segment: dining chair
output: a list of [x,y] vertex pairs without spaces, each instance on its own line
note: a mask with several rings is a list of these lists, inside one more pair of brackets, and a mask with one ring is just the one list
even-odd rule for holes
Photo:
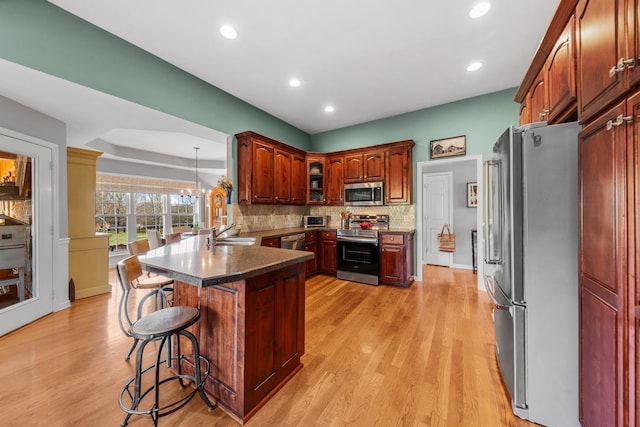
[[141,255],[149,251],[150,249],[149,241],[146,239],[142,239],[140,240],[136,240],[128,243],[127,246],[130,255]]
[[146,230],[146,235],[149,242],[149,246],[151,250],[155,249],[159,247],[163,246],[163,244],[161,236],[159,231],[157,230]]
[[169,244],[174,242],[178,242],[180,241],[182,237],[182,233],[180,232],[176,232],[169,234],[165,235],[164,240],[165,238],[165,244]]
[[175,233],[183,233],[192,231],[190,227],[186,226],[174,226],[176,227],[172,227],[172,232]]

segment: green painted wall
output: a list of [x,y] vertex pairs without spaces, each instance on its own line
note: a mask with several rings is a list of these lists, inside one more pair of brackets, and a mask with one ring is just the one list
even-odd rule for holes
[[[43,0],[0,0],[0,58],[140,104],[231,135],[247,130],[252,130],[305,150],[309,150],[309,135],[298,129],[193,76],[147,52]],[[242,66],[242,64],[228,64],[228,66]]]
[[326,152],[409,139],[413,139],[416,143],[413,155],[414,162],[429,160],[429,142],[433,140],[462,135],[466,135],[467,155],[482,155],[485,159],[490,157],[492,146],[503,131],[510,125],[517,125],[518,121],[519,106],[513,100],[517,88],[513,88],[497,92],[420,110],[341,129],[317,134],[311,136],[311,150],[321,152]]

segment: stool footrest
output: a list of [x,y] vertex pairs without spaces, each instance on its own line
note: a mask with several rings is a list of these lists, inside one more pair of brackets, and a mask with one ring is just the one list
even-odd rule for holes
[[[179,380],[181,388],[185,386],[184,380],[193,383],[194,389],[186,395],[170,403],[165,404],[161,407],[152,407],[148,409],[139,409],[138,406],[148,394],[155,391],[157,385],[153,384],[143,391],[139,391],[139,397],[137,402],[131,390],[131,386],[135,384],[136,376],[130,378],[121,391],[119,399],[120,408],[125,412],[132,415],[151,415],[157,417],[168,415],[178,410],[188,403],[195,395],[199,391],[198,387],[202,387],[206,378],[209,374],[210,368],[209,362],[204,356],[199,356],[201,362],[205,362],[206,368],[201,374],[201,378],[198,383],[194,375],[186,374],[177,374],[163,379],[158,383],[157,387],[169,382]],[[155,369],[155,364],[147,367],[141,371],[141,376],[149,371]],[[189,355],[181,355],[180,359],[186,362]],[[128,406],[124,401],[128,396]],[[172,357],[172,361],[175,360],[179,363],[181,362]],[[159,361],[164,364],[167,359]]]
[[[205,404],[211,409],[215,408],[204,391],[204,384],[210,372],[210,363],[206,357],[200,355],[197,339],[192,333],[186,330],[170,330],[159,336],[154,336],[143,339],[138,348],[136,360],[136,374],[126,382],[121,391],[119,398],[119,406],[126,414],[121,426],[126,426],[130,417],[134,415],[150,415],[154,426],[157,426],[158,418],[173,413],[184,406],[198,393]],[[176,380],[183,389],[190,381],[195,389],[169,403],[160,403],[160,385]],[[142,363],[144,350],[147,344],[156,341],[160,342],[153,365],[143,368]],[[165,344],[170,344],[172,335],[176,338],[175,347],[176,353],[163,359],[162,355]],[[180,340],[181,336],[191,341],[193,354],[182,354]],[[161,367],[166,364],[170,368],[175,369],[175,375],[160,379]],[[152,384],[143,390],[143,375],[149,373],[153,378]],[[183,372],[183,364],[190,364],[193,368],[193,375]],[[151,406],[147,409],[141,409],[140,405]],[[147,403],[143,403],[143,399],[149,395]],[[134,338],[140,339],[139,335],[134,334]],[[205,370],[201,369],[204,364]]]

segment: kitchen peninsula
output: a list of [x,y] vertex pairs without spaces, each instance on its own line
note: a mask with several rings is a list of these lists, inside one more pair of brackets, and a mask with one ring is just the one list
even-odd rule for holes
[[211,371],[205,385],[206,392],[215,399],[220,407],[242,424],[246,421],[301,368],[300,357],[304,354],[305,290],[305,262],[314,256],[310,252],[255,246],[207,246],[207,236],[195,236],[154,250],[139,258],[143,266],[150,270],[158,269],[175,280],[174,299],[176,305],[188,305],[198,307],[202,315],[191,331],[198,337],[201,353],[211,362]]

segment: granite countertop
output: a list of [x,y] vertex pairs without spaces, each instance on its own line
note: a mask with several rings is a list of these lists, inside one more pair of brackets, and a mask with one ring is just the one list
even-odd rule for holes
[[378,231],[382,234],[389,233],[393,234],[394,233],[399,234],[397,233],[407,234],[411,234],[415,233],[416,230],[412,228],[392,228],[388,230],[380,230]]
[[154,271],[160,271],[164,274],[176,280],[201,287],[205,287],[245,279],[312,259],[314,255],[310,252],[266,247],[259,246],[258,238],[255,245],[247,246],[214,246],[207,248],[207,236],[202,235],[185,238],[180,241],[157,248],[139,257],[143,268]]
[[[340,228],[328,226],[326,227],[317,227],[307,228],[301,227],[278,229],[255,232],[240,233],[240,237],[256,237],[256,245],[260,244],[262,239],[274,238],[311,231],[311,232],[318,231],[336,231]],[[388,230],[379,230],[380,234],[387,233],[415,233],[416,230],[412,228],[392,228]]]
[[310,228],[298,227],[289,228],[268,230],[244,233],[240,233],[240,236],[245,237],[256,237],[256,244],[259,245],[262,239],[275,238],[290,235],[303,233],[309,231],[335,231],[338,229],[334,227],[316,227]]

